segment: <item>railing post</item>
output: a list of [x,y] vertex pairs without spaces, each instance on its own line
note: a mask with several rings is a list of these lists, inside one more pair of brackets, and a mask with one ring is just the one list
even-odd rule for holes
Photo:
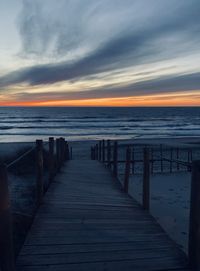
[[129,146],[126,151],[126,159],[125,170],[124,185],[124,190],[127,194],[128,193],[129,185],[130,170],[131,158],[131,150]]
[[144,156],[143,175],[143,207],[145,210],[149,210],[150,202],[150,174],[149,157],[149,150],[146,148],[144,148]]
[[107,140],[107,164],[108,168],[111,168],[111,163],[110,165],[111,159],[111,144],[110,140]]
[[154,159],[153,161],[154,157],[154,150],[155,149],[151,148],[151,174],[153,174],[154,170]]
[[[187,153],[188,155],[187,159],[188,158],[187,160],[189,165],[190,162],[191,164],[190,155],[190,150],[189,148]],[[187,170],[190,171],[190,166],[187,166]]]
[[[177,147],[176,153],[176,157],[179,161],[179,148]],[[177,171],[179,171],[179,165],[178,161],[177,161]]]
[[96,160],[98,160],[99,156],[99,151],[98,144],[96,144]]
[[99,156],[98,160],[101,161],[102,157],[102,143],[103,142],[99,141]]
[[51,182],[53,178],[55,173],[54,162],[54,139],[55,138],[51,137],[49,139],[49,181]]
[[37,173],[36,186],[36,190],[37,204],[38,206],[42,203],[44,191],[43,176],[43,141],[41,140],[36,140],[36,165]]
[[199,270],[200,266],[200,214],[200,165],[200,161],[196,161],[192,162],[192,170],[191,189],[190,208],[190,212],[189,233],[189,247],[188,245],[189,250],[188,252],[190,265],[194,268]]
[[172,173],[173,167],[172,158],[173,160],[173,148],[171,148],[170,151],[170,173]]
[[116,178],[118,175],[118,143],[116,140],[114,143],[113,158],[113,173]]
[[135,174],[135,150],[133,146],[132,151],[132,174]]
[[60,152],[61,166],[63,165],[65,159],[64,155],[65,157],[65,150],[64,152],[65,148],[65,139],[61,137],[60,140]]
[[102,145],[102,160],[104,164],[105,162],[105,141],[103,138]]
[[161,165],[160,163],[161,167],[161,172],[163,172],[163,147],[161,143],[160,146],[160,156],[161,162],[160,160]]
[[13,236],[12,225],[10,207],[9,195],[8,184],[8,178],[6,165],[1,164],[0,167],[0,270],[3,271],[14,271],[15,269],[14,265],[15,267],[13,240]]
[[96,160],[96,147],[94,145],[93,149],[94,157],[93,159]]
[[56,138],[56,163],[57,173],[60,169],[60,139],[58,138]]

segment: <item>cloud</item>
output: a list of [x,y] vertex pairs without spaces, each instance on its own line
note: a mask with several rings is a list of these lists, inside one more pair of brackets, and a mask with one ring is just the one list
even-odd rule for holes
[[25,92],[21,92],[12,96],[18,100],[28,101],[33,100],[43,101],[48,100],[81,100],[85,99],[110,98],[117,98],[124,97],[139,96],[156,94],[173,93],[182,93],[190,91],[200,91],[200,73],[194,73],[190,74],[176,76],[172,77],[163,77],[136,83],[132,84],[117,86],[119,85],[111,85],[107,87],[97,87],[92,90],[88,89],[80,90],[82,91],[70,92],[58,91],[50,92],[32,93],[28,94]]
[[[103,72],[111,73],[116,70],[126,68],[149,63],[158,63],[167,59],[172,60],[178,56],[199,52],[199,43],[200,37],[197,33],[200,26],[199,8],[200,4],[199,0],[173,0],[163,1],[153,0],[149,1],[143,0],[126,0],[122,1],[116,0],[104,0],[100,1],[86,0],[60,0],[58,4],[52,0],[38,1],[24,0],[19,22],[19,27],[22,43],[22,49],[21,56],[34,58],[38,59],[38,64],[11,72],[4,76],[0,76],[0,88],[27,83],[32,86],[52,84],[69,80],[82,80],[91,76],[97,76]],[[173,91],[197,88],[199,83],[198,72],[191,74],[184,75],[159,78],[152,81],[145,81],[135,84],[121,85],[105,89],[99,89],[92,91],[81,92],[79,97],[91,95],[91,97],[111,97],[108,95],[128,95],[134,93],[146,93],[167,91]],[[45,57],[49,60],[47,64],[41,64],[39,59]],[[79,95],[66,93],[66,97],[72,95]]]

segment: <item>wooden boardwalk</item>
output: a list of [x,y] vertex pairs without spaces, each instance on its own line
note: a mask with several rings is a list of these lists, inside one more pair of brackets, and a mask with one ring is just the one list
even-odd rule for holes
[[25,243],[18,258],[17,265],[17,271],[58,271],[107,270],[111,271],[118,270],[187,270],[187,261],[184,255],[150,215],[137,203],[123,192],[119,184],[111,175],[111,174],[103,165],[96,161],[86,160],[72,160],[65,165],[50,187],[44,198],[44,202],[39,209]]

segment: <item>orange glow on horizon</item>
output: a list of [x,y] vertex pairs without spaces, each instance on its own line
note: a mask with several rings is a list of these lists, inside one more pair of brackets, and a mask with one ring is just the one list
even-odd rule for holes
[[146,106],[186,106],[200,106],[200,95],[196,92],[190,93],[185,93],[161,94],[154,95],[138,96],[131,97],[115,98],[104,98],[92,99],[70,100],[59,100],[37,101],[39,100],[31,101],[3,101],[5,102],[0,101],[0,106],[28,106],[26,107],[33,106],[61,106],[59,107],[65,106],[74,107],[72,106],[89,107],[115,107],[113,106],[119,107],[123,107]]

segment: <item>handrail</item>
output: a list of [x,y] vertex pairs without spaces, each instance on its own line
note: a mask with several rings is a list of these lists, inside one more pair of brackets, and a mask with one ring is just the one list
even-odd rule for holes
[[33,147],[26,152],[24,153],[13,161],[11,163],[7,164],[7,169],[8,169],[13,165],[18,162],[23,158],[33,151],[35,148],[35,146]]
[[[200,200],[200,161],[193,161],[192,148],[188,149],[188,162],[179,160],[180,154],[180,148],[170,148],[171,159],[163,157],[163,152],[164,148],[160,144],[160,156],[155,155],[153,156],[153,152],[151,148],[145,147],[143,149],[143,160],[139,161],[143,163],[143,182],[142,203],[144,209],[149,210],[150,202],[150,169],[152,174],[153,162],[157,160],[152,158],[152,157],[159,159],[162,173],[163,169],[163,161],[170,162],[170,172],[172,172],[172,163],[176,163],[185,166],[190,169],[192,173],[191,176],[191,192],[190,207],[189,230],[189,238],[188,255],[190,266],[196,270],[200,270],[200,253],[199,249],[200,245],[200,218],[199,220],[200,206],[199,204]],[[104,162],[100,159],[99,153],[103,150],[98,148],[102,144],[97,144],[91,148],[91,158],[94,160],[98,160],[104,163],[114,172],[111,165],[115,163],[116,161],[109,159],[114,156],[114,150],[118,145],[117,143],[113,144],[114,148],[109,147],[111,144],[109,139],[108,143],[107,158]],[[129,181],[129,177],[131,176],[130,167],[131,164],[137,161],[134,157],[134,152],[132,149],[132,158],[131,160],[130,148],[130,144],[126,149],[126,160],[117,160],[117,164],[118,163],[125,163],[124,179],[123,186],[125,192],[128,193]],[[175,154],[177,159],[173,159],[173,150],[176,150]],[[177,166],[177,170],[179,170],[179,166]],[[116,178],[118,177],[114,174]],[[113,156],[111,155],[113,152]]]
[[[35,148],[36,150],[36,146],[33,147],[21,155],[13,161],[8,164],[7,165],[7,169],[8,169],[16,163],[20,161],[22,159],[27,155],[33,151]],[[47,142],[43,144],[45,145],[43,146],[45,146],[49,143]]]
[[[16,159],[7,165],[5,164],[0,164],[0,245],[0,271],[14,271],[14,256],[13,239],[12,222],[11,215],[13,214],[11,211],[9,190],[8,187],[9,179],[8,170],[14,165],[29,154],[35,149],[35,163],[36,167],[35,174],[35,185],[36,197],[34,201],[34,205],[33,210],[31,217],[35,215],[37,209],[42,202],[43,201],[43,197],[53,179],[58,172],[65,161],[70,160],[70,151],[68,142],[63,138],[56,138],[56,156],[54,153],[54,138],[50,137],[48,142],[44,144],[42,140],[36,140],[36,145],[24,153]],[[44,161],[47,162],[48,178],[47,184],[44,178]],[[44,155],[44,145],[48,144],[49,144],[49,148],[46,155]],[[31,218],[30,225],[32,221]],[[71,151],[72,154],[72,148]]]

